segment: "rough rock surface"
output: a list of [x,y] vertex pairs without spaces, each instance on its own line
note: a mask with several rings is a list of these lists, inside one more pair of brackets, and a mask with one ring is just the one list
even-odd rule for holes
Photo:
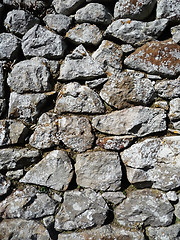
[[171,29],[172,38],[174,42],[179,43],[180,43],[180,25],[173,27]]
[[171,121],[180,120],[180,98],[176,98],[170,101],[170,110],[168,115]]
[[116,205],[122,203],[123,201],[126,197],[122,192],[104,192],[102,195],[105,200],[106,198],[106,200],[111,202]]
[[53,0],[52,4],[54,7],[57,13],[66,14],[64,15],[69,15],[78,9],[79,6],[83,3],[84,3],[85,0],[65,0],[67,1],[61,0]]
[[4,80],[4,71],[3,67],[5,63],[4,61],[0,61],[0,98],[3,98],[5,93]]
[[166,194],[167,197],[169,201],[174,202],[176,202],[178,199],[178,197],[175,191],[168,191]]
[[0,118],[2,116],[5,110],[6,106],[6,99],[0,99]]
[[19,180],[24,174],[24,173],[23,169],[18,169],[20,170],[9,171],[6,173],[6,177],[7,177],[12,180]]
[[7,179],[1,174],[0,175],[0,196],[1,196],[7,193],[11,184],[9,180],[5,180]]
[[99,78],[94,80],[88,81],[86,81],[85,84],[86,85],[91,88],[93,89],[97,87],[98,87],[104,83],[109,79],[107,78]]
[[[178,202],[175,206],[175,215],[179,220],[180,218],[180,202],[179,200]],[[178,194],[178,197],[180,201],[180,195],[180,194]]]
[[157,18],[166,18],[171,21],[176,22],[180,22],[180,1],[178,0],[173,0],[169,1],[163,0],[159,0],[157,1],[157,5],[156,14]]

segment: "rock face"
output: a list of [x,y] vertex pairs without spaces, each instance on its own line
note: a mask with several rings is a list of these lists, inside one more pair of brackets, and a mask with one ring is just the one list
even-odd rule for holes
[[1,196],[7,193],[11,184],[9,180],[5,180],[7,179],[1,174],[0,175],[0,196]]
[[180,120],[180,98],[176,98],[170,101],[170,111],[168,117],[169,115],[170,120],[174,121],[176,120]]
[[171,21],[176,22],[180,22],[180,4],[179,0],[173,0],[170,2],[163,0],[159,0],[157,1],[157,5],[156,14],[157,18],[166,18]]
[[77,8],[83,3],[84,3],[85,0],[70,0],[66,1],[62,0],[53,0],[53,2],[52,3],[57,13],[66,14],[64,15],[69,15],[75,11],[76,11]]

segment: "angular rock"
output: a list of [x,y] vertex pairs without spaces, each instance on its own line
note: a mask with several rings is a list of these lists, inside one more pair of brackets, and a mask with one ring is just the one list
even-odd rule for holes
[[104,76],[105,74],[99,63],[91,58],[91,57],[83,46],[84,45],[80,45],[74,50],[72,54],[67,55],[64,61],[61,66],[59,79],[62,80],[69,80],[67,81],[76,80],[90,80],[95,79],[95,78]]
[[19,179],[18,180],[22,177],[23,177],[24,173],[23,169],[19,169],[19,170],[12,171],[8,171],[6,174],[6,176],[12,180],[17,179],[15,180]]
[[101,226],[105,221],[107,217],[108,209],[108,207],[105,201],[100,194],[95,192],[95,191],[88,189],[86,189],[82,191],[74,190],[65,192],[64,197],[64,201],[61,208],[57,214],[55,218],[55,229],[58,231],[67,230],[71,230],[81,228],[83,229],[95,226]]
[[149,226],[156,227],[167,226],[171,224],[173,220],[173,212],[174,208],[173,207],[168,200],[166,196],[163,192],[157,190],[149,189],[145,189],[141,190],[138,190],[130,192],[126,199],[120,204],[119,204],[115,210],[115,212],[117,219],[118,223],[123,226],[135,228],[142,226],[146,226],[151,225]]
[[178,122],[173,122],[173,127],[176,129],[180,130],[180,121],[176,121]]
[[122,172],[121,168],[120,159],[118,155],[119,154],[114,152],[110,152],[94,151],[96,152],[91,152],[79,154],[77,155],[76,160],[75,168],[77,184],[83,187],[87,188],[91,188],[96,190],[111,191],[115,191],[120,189],[121,185]]
[[104,198],[109,201],[116,205],[123,202],[123,200],[127,197],[121,192],[105,192],[102,194],[103,198]]
[[147,78],[151,79],[152,80],[162,80],[162,77],[158,75],[147,74]]
[[40,25],[37,24],[33,27],[23,36],[22,41],[22,48],[23,52],[26,57],[32,57],[34,56],[45,57],[49,59],[59,59],[63,57],[66,46],[61,36],[50,31],[44,27]]
[[122,111],[115,111],[111,113],[104,115],[100,115],[93,118],[92,123],[95,128],[99,131],[105,133],[115,135],[123,135],[125,134],[139,136],[144,136],[149,134],[158,132],[166,130],[166,115],[162,109],[154,109],[146,107],[138,106],[130,108],[121,110]]
[[81,5],[81,4],[85,2],[85,0],[70,0],[66,1],[62,0],[53,0],[52,4],[54,7],[57,13],[60,13],[65,15],[69,15],[76,11],[76,9],[78,9]]
[[153,107],[158,108],[164,109],[164,110],[168,111],[169,108],[168,103],[167,101],[156,101],[158,102],[154,102]]
[[101,42],[102,38],[102,33],[101,33],[99,28],[95,25],[92,25],[88,23],[84,23],[76,25],[74,28],[73,28],[69,30],[66,34],[66,38],[73,42],[75,44],[80,45],[78,44],[90,45],[94,45],[96,46]]
[[180,43],[180,25],[173,27],[171,29],[172,38],[175,43]]
[[132,44],[134,46],[140,46],[147,42],[158,38],[164,30],[168,24],[168,20],[166,19],[155,20],[150,22],[145,22],[128,19],[121,19],[114,21],[111,25],[110,24],[105,32],[105,36],[108,36],[113,37],[126,43]]
[[179,0],[171,0],[170,2],[165,0],[158,0],[157,3],[156,13],[156,17],[159,19],[162,18],[166,18],[170,21],[175,22],[180,22],[180,4]]
[[59,115],[63,112],[72,112],[77,113],[75,112],[95,113],[103,113],[104,111],[104,106],[99,96],[96,92],[92,90],[88,87],[87,86],[83,86],[76,82],[66,84],[60,91],[58,95],[55,108],[55,113],[56,111]]
[[96,79],[91,81],[86,81],[85,84],[86,85],[90,88],[92,88],[92,89],[97,87],[101,85],[107,81],[109,79],[107,78],[98,78],[100,79]]
[[87,22],[95,24],[100,24],[105,25],[105,26],[110,24],[112,20],[112,16],[110,12],[106,9],[104,5],[97,3],[89,3],[84,7],[78,10],[75,15],[75,20],[80,23]]
[[176,202],[178,199],[178,197],[175,191],[170,191],[166,193],[166,195],[169,201]]
[[31,28],[36,24],[37,24],[41,21],[38,18],[33,16],[33,15],[26,11],[22,10],[13,10],[9,12],[8,13],[6,18],[4,21],[4,25],[7,30],[12,33],[16,35],[21,37],[22,36]]
[[179,219],[180,219],[180,194],[178,194],[179,201],[175,206],[175,212],[174,212],[176,217]]
[[73,170],[72,166],[71,161],[66,152],[59,150],[54,150],[44,157],[40,162],[30,169],[20,181],[20,182],[34,184],[49,187],[58,191],[65,190],[67,189],[73,175]]
[[180,120],[180,98],[176,98],[170,101],[170,110],[168,115],[171,121]]
[[143,73],[135,72],[137,71],[128,70],[128,71],[120,73],[118,77],[116,78],[112,78],[103,85],[103,87],[100,92],[100,95],[103,100],[110,105],[118,109],[122,109],[124,108],[131,107],[133,103],[134,104],[138,104],[145,105],[145,106],[152,102],[153,98],[155,95],[154,82],[145,77]]
[[44,218],[43,219],[43,223],[44,225],[47,229],[50,228],[48,229],[52,228],[52,227],[54,223],[54,216],[49,216]]
[[17,120],[0,120],[0,146],[4,146],[14,144],[20,143],[24,143],[24,141],[27,135],[28,131],[27,127],[21,122]]
[[147,139],[139,143],[134,144],[129,148],[125,150],[121,153],[121,158],[126,167],[127,173],[127,177],[130,183],[134,184],[141,187],[147,186],[151,186],[154,188],[160,189],[164,191],[168,191],[180,187],[180,178],[179,173],[180,169],[179,165],[180,147],[180,136],[173,136],[171,137],[164,137],[163,139],[157,138],[153,139]]
[[117,18],[129,18],[137,20],[142,20],[148,17],[151,13],[156,3],[156,0],[120,0],[116,2],[114,10],[114,17]]
[[6,99],[0,99],[0,118],[2,116],[5,110],[6,104]]
[[32,239],[35,237],[39,240],[49,240],[51,239],[47,230],[43,225],[36,221],[32,220],[26,221],[28,220],[18,219],[7,219],[0,222],[0,227],[1,231],[0,234],[0,238],[7,240],[11,238],[13,240],[23,240]]
[[17,37],[10,33],[1,33],[0,36],[0,60],[4,60],[8,59],[9,60],[13,60],[18,57],[19,52],[20,48],[20,41]]
[[47,14],[43,19],[43,20],[49,28],[54,30],[60,34],[63,34],[68,31],[69,28],[72,21],[72,18],[69,17],[65,15],[61,14]]
[[130,53],[134,51],[135,49],[132,45],[128,44],[122,44],[121,47],[123,52],[126,53]]
[[135,52],[133,53],[125,59],[124,63],[129,67],[138,70],[146,71],[147,73],[154,74],[159,74],[164,76],[168,76],[170,77],[178,75],[180,72],[180,46],[177,44],[173,43],[169,41],[152,41],[135,50]]
[[8,180],[6,180],[6,179],[1,173],[0,175],[0,196],[1,196],[7,193],[11,184],[12,183]]
[[5,94],[5,91],[4,82],[5,84],[4,79],[4,69],[3,69],[5,62],[4,61],[0,61],[0,98],[3,98]]

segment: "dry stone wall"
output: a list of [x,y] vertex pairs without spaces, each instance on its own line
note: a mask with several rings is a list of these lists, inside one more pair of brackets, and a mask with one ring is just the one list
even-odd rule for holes
[[26,0],[0,0],[0,240],[135,240],[180,240],[180,0],[174,0]]

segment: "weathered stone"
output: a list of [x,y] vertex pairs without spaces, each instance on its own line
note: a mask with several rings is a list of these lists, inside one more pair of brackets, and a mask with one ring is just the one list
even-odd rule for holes
[[16,179],[16,180],[21,178],[22,176],[23,178],[24,173],[23,169],[19,169],[19,170],[12,171],[8,171],[6,174],[6,176],[12,180]]
[[0,234],[0,238],[6,240],[10,239],[13,240],[23,240],[32,239],[35,237],[39,240],[49,240],[51,239],[47,230],[44,226],[36,221],[31,220],[29,221],[21,219],[7,219],[0,222],[0,230],[1,228]]
[[64,15],[69,15],[76,11],[76,9],[78,9],[85,0],[66,0],[68,1],[60,0],[53,0],[52,4],[54,7],[57,13],[66,14]]
[[164,110],[168,111],[169,108],[168,103],[167,101],[156,101],[155,103],[154,101],[153,107],[158,108],[164,109]]
[[158,19],[162,18],[166,18],[170,21],[176,22],[180,22],[180,1],[178,0],[173,0],[169,1],[163,0],[158,0],[157,2],[156,15]]
[[135,49],[132,45],[128,44],[123,44],[122,43],[121,48],[124,53],[130,53],[134,51]]
[[88,23],[83,23],[77,25],[73,28],[69,30],[66,34],[66,38],[73,42],[75,44],[80,45],[78,44],[91,45],[97,45],[101,42],[102,38],[102,33],[101,33],[99,28],[95,25],[92,25]]
[[0,146],[4,146],[14,144],[20,143],[24,143],[25,137],[27,136],[28,130],[26,126],[21,122],[16,120],[0,120]]
[[125,72],[123,72],[116,78],[112,78],[104,84],[102,90],[101,88],[100,94],[101,98],[110,105],[113,106],[118,109],[121,109],[132,106],[132,104],[139,104],[148,105],[152,101],[155,94],[154,83],[152,81],[145,77],[143,73],[136,72],[136,71],[129,70]]
[[152,80],[161,80],[163,78],[161,76],[157,75],[147,74],[147,78],[148,78]]
[[54,216],[50,216],[43,218],[43,223],[46,228],[51,228],[53,226],[54,222]]
[[147,226],[149,225],[154,227],[167,226],[171,224],[173,220],[173,212],[174,208],[173,207],[168,200],[166,196],[163,192],[157,190],[149,189],[142,189],[144,190],[139,190],[130,192],[126,199],[119,205],[117,207],[115,210],[116,215],[118,223],[123,226],[128,226],[134,228],[142,226]]
[[19,93],[30,92],[43,92],[52,90],[51,84],[50,81],[50,73],[47,66],[47,62],[45,58],[36,57],[29,60],[25,60],[18,63],[14,66],[11,72],[8,76],[7,82],[11,89]]
[[115,191],[120,189],[121,185],[122,172],[121,168],[120,159],[118,155],[118,153],[112,152],[94,151],[96,152],[90,152],[86,153],[78,154],[76,160],[75,168],[77,184],[83,187],[87,187],[98,190],[109,191]]
[[135,50],[135,52],[133,53],[125,59],[124,63],[129,67],[134,69],[139,70],[145,71],[152,74],[159,74],[165,76],[175,76],[179,74],[180,72],[180,46],[177,44],[173,43],[170,41],[161,41],[163,42],[157,41],[152,41]]
[[2,116],[5,110],[6,104],[6,99],[0,99],[0,118]]
[[126,135],[128,136],[111,136],[100,138],[97,139],[96,144],[101,147],[107,150],[114,150],[119,151],[131,145],[131,144],[135,138],[134,136],[130,136]]
[[64,61],[61,66],[60,71],[60,75],[59,79],[62,80],[88,80],[95,79],[95,78],[103,76],[105,74],[99,63],[91,58],[91,57],[83,46],[84,45],[80,45],[74,50],[72,54],[67,55]]
[[37,24],[33,27],[23,36],[22,41],[22,48],[23,52],[26,57],[31,57],[36,56],[45,57],[49,59],[59,59],[63,57],[66,46],[61,36],[50,31],[44,27],[40,25]]
[[173,127],[178,130],[180,130],[180,121],[176,121],[178,122],[173,122]]
[[9,180],[6,180],[5,175],[4,177],[1,173],[0,175],[0,196],[1,196],[7,193],[11,184]]
[[103,198],[104,198],[108,201],[109,201],[116,205],[122,203],[123,201],[126,197],[122,192],[105,192],[102,194]]
[[155,109],[149,108],[147,107],[137,106],[131,108],[120,110],[122,111],[117,111],[104,115],[97,116],[93,118],[92,123],[93,125],[98,131],[103,132],[109,134],[117,135],[121,135],[128,134],[138,136],[144,136],[149,134],[158,132],[166,130],[166,115],[162,109]]
[[109,79],[107,78],[98,78],[100,79],[96,79],[91,81],[86,81],[85,83],[88,87],[92,88],[92,89],[97,87],[101,85],[107,81]]
[[176,217],[180,219],[180,194],[178,194],[179,201],[175,206],[175,212],[174,212]]
[[75,20],[80,23],[87,22],[97,24],[108,25],[110,24],[112,20],[112,16],[110,12],[106,9],[104,5],[97,3],[89,3],[84,7],[78,10],[75,15]]
[[73,191],[69,191],[65,192],[64,197],[64,201],[61,208],[57,214],[55,218],[55,229],[58,231],[67,230],[71,230],[79,228],[85,229],[86,228],[96,226],[101,226],[105,221],[107,217],[108,209],[108,207],[105,201],[100,194],[95,192],[95,191],[88,189],[86,189],[82,191],[75,190]]
[[63,199],[62,196],[56,193],[55,192],[53,196],[52,194],[52,198],[56,201],[62,203]]
[[68,156],[66,152],[59,150],[54,150],[44,157],[41,161],[28,171],[25,175],[19,182],[35,184],[43,186],[49,187],[58,191],[65,190],[67,189],[73,175],[73,171],[70,158]]
[[5,94],[5,90],[4,85],[5,81],[4,83],[4,69],[3,69],[5,62],[4,61],[0,61],[0,98],[3,98]]
[[171,29],[172,38],[174,42],[179,43],[180,43],[180,25],[173,27]]
[[4,22],[4,26],[5,26],[7,30],[13,33],[18,36],[22,36],[31,28],[36,24],[37,24],[41,21],[38,18],[33,16],[33,15],[26,11],[22,10],[13,10],[9,12],[8,12],[7,16]]
[[52,29],[56,31],[60,34],[63,34],[68,31],[69,28],[72,21],[72,18],[69,17],[65,15],[61,14],[47,14],[43,19],[47,26]]
[[175,191],[168,191],[166,194],[167,197],[169,201],[176,202],[178,199],[178,197]]
[[180,120],[180,98],[176,98],[170,101],[170,110],[168,115],[171,121],[178,120]]
[[179,165],[180,147],[180,136],[175,136],[173,137],[165,137],[162,139],[158,138],[152,139],[147,139],[139,143],[134,144],[129,148],[125,150],[121,153],[121,158],[126,167],[127,175],[129,182],[141,187],[146,186],[152,186],[153,188],[157,188],[166,191],[174,189],[180,186],[180,178],[179,173],[180,169]]
[[137,20],[142,20],[148,17],[151,13],[156,3],[156,0],[120,0],[116,2],[114,10],[114,17],[117,18],[129,18]]
[[20,40],[15,36],[10,33],[1,33],[0,36],[0,60],[8,59],[9,60],[13,60],[18,57],[19,52],[20,48]]
[[153,40],[158,38],[164,30],[168,24],[168,20],[166,19],[155,20],[150,22],[144,22],[128,19],[121,19],[114,21],[111,25],[110,24],[105,32],[105,36],[110,36],[122,41],[133,45],[134,46],[140,46],[144,44],[145,42]]
[[37,150],[30,150],[26,148],[19,149],[17,148],[8,148],[4,149],[1,149],[0,152],[0,170],[6,169],[8,170],[13,169],[17,169],[27,165],[30,164],[34,163],[40,156],[40,152]]
[[76,82],[72,83],[70,83],[64,86],[60,91],[58,95],[55,108],[55,112],[59,114],[63,112],[72,112],[77,113],[75,112],[95,113],[103,113],[104,111],[104,106],[98,94],[87,86],[83,86]]

